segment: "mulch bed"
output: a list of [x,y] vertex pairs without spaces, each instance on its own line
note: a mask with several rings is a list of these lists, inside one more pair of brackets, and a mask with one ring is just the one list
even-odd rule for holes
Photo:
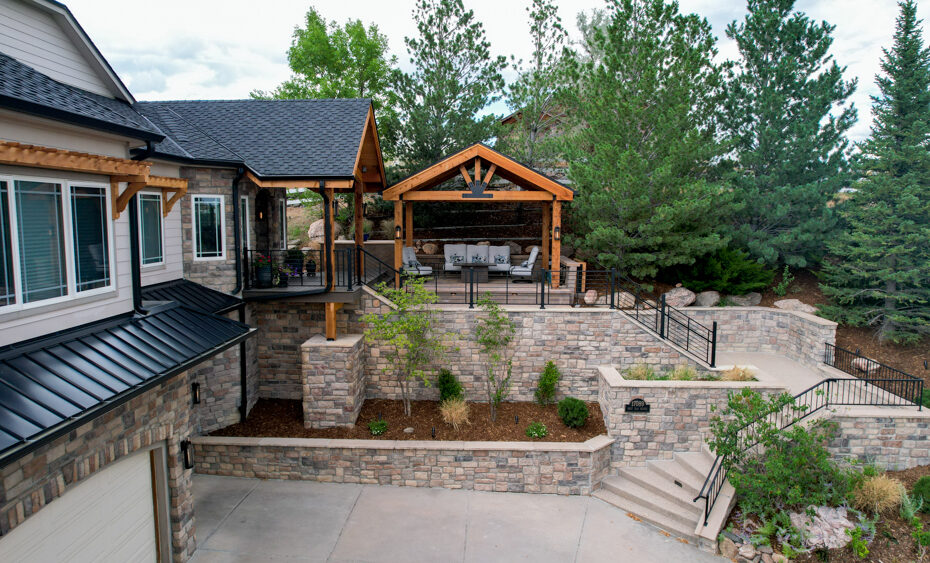
[[[500,404],[496,423],[489,419],[489,406],[484,403],[470,403],[470,423],[456,431],[442,420],[437,401],[413,401],[411,417],[404,416],[402,401],[375,399],[365,400],[355,428],[304,429],[301,400],[259,399],[244,423],[238,423],[212,432],[212,436],[326,438],[335,439],[434,440],[495,441],[532,441],[525,434],[526,427],[532,422],[542,422],[546,427],[549,435],[537,441],[560,442],[582,442],[599,435],[607,434],[599,406],[596,402],[588,404],[590,415],[585,425],[578,429],[567,428],[558,417],[556,405],[543,407],[534,403],[517,402]],[[380,417],[388,422],[388,430],[380,436],[371,436],[367,423]],[[415,431],[409,434],[402,431],[411,426]],[[431,436],[435,427],[436,437]]]

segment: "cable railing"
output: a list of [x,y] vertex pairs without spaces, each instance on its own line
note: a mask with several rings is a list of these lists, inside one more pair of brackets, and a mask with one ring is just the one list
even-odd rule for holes
[[[906,379],[888,379],[830,378],[821,381],[793,397],[791,401],[772,412],[764,413],[757,419],[737,431],[735,447],[743,453],[758,444],[758,426],[765,421],[780,430],[784,429],[829,406],[851,406],[920,407],[920,401],[911,401],[903,396],[921,397],[916,392],[922,389],[922,380],[914,378]],[[717,501],[728,474],[727,459],[717,455],[698,495],[692,501],[704,500],[704,526],[708,523],[709,516]],[[902,393],[889,392],[889,387]]]

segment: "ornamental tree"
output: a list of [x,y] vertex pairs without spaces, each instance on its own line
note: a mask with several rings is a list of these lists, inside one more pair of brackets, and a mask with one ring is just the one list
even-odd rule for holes
[[480,350],[483,355],[487,377],[485,382],[490,410],[491,421],[496,421],[497,407],[508,396],[512,370],[512,351],[510,347],[515,335],[515,326],[508,315],[487,292],[479,298],[478,302],[481,312],[476,318],[474,334]]

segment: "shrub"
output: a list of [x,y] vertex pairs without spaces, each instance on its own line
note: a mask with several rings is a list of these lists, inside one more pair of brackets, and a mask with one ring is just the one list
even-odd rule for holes
[[458,431],[461,426],[469,423],[469,405],[460,397],[446,399],[446,400],[440,403],[440,412],[444,422],[453,426],[454,430]]
[[903,484],[898,480],[883,474],[865,479],[853,490],[853,503],[856,508],[877,514],[881,514],[900,506],[905,492]]
[[370,432],[372,436],[378,436],[383,434],[387,431],[388,427],[388,422],[382,419],[373,420],[368,423],[368,427]]
[[681,364],[672,371],[670,375],[670,380],[687,381],[698,379],[698,373],[695,367],[687,364]]
[[721,375],[721,379],[725,381],[740,381],[742,382],[755,380],[755,372],[750,368],[743,366],[735,366],[725,371]]
[[930,407],[930,389],[924,389],[922,392],[921,402],[924,407]]
[[528,437],[533,438],[542,438],[547,436],[547,430],[545,425],[539,422],[532,422],[527,428],[525,432]]
[[916,497],[922,498],[922,506],[921,510],[926,513],[930,513],[930,476],[922,476],[915,484],[912,493]]
[[440,394],[440,402],[444,402],[450,399],[463,399],[463,390],[462,386],[455,376],[447,369],[440,369],[437,384]]
[[733,295],[741,295],[754,291],[760,291],[772,284],[774,272],[758,262],[751,259],[748,253],[738,250],[725,248],[701,258],[690,268],[681,268],[676,271],[678,279],[689,289],[696,292],[711,290]]
[[915,495],[909,495],[905,493],[902,497],[901,506],[899,512],[900,515],[905,521],[912,522],[922,508],[924,503],[922,498]]
[[579,428],[584,425],[589,415],[589,411],[587,405],[579,399],[571,397],[567,397],[558,403],[558,414],[565,425],[571,428]]
[[633,380],[655,380],[656,374],[653,368],[646,364],[638,364],[624,370],[623,375],[624,379]]
[[557,384],[560,378],[560,373],[554,362],[548,361],[538,381],[535,393],[535,399],[539,404],[544,406],[555,402],[555,397]]
[[863,539],[863,530],[858,527],[851,530],[846,528],[845,532],[850,538],[849,546],[857,558],[863,559],[868,556],[869,551],[867,546],[867,542]]
[[773,291],[777,296],[785,296],[790,285],[794,280],[793,276],[790,272],[789,268],[786,264],[782,273],[782,278],[780,282],[774,286]]

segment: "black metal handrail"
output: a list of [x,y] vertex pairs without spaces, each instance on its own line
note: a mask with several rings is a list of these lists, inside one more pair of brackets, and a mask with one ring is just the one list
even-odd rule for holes
[[365,249],[361,246],[356,246],[356,253],[357,260],[356,267],[357,285],[365,285],[375,290],[380,283],[385,282],[390,286],[394,286],[396,277],[400,274],[393,267]]
[[325,286],[325,263],[324,254],[319,250],[265,250],[245,249],[244,254],[245,265],[244,272],[245,289],[259,289],[275,287],[274,280],[279,279],[279,286],[293,283],[301,286],[320,287]]
[[915,403],[920,407],[922,404],[923,380],[914,376],[862,355],[829,343],[825,343],[824,363],[834,368],[871,383],[885,381],[914,380],[916,384],[901,385],[896,383],[887,386],[886,391],[899,395],[905,400]]
[[[880,379],[865,380],[858,378],[830,378],[821,381],[793,397],[791,401],[775,411],[763,414],[757,419],[737,431],[737,436],[739,451],[746,451],[758,444],[753,428],[765,420],[781,430],[788,427],[831,405],[842,406],[914,406],[915,402],[903,397],[914,396],[914,392],[922,389],[922,381],[916,378]],[[704,499],[704,526],[708,523],[709,516],[718,498],[727,477],[728,470],[725,456],[717,456],[698,494],[692,502]],[[886,387],[892,387],[901,393],[890,392]],[[916,404],[920,409],[919,398]]]

